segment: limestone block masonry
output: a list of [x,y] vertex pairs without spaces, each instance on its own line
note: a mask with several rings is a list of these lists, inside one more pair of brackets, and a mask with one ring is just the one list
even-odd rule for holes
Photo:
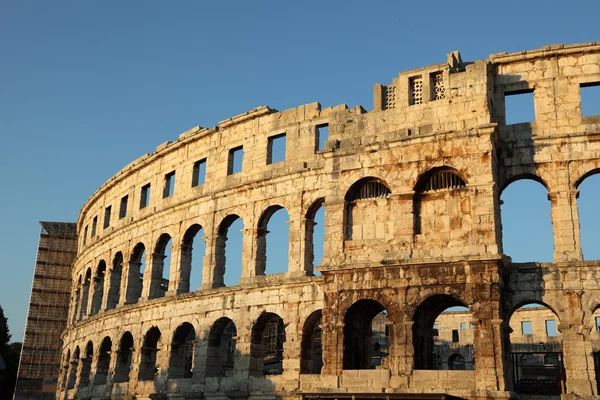
[[[316,102],[280,112],[263,106],[209,128],[195,127],[131,163],[101,186],[82,207],[77,224],[78,254],[72,269],[73,284],[68,326],[63,335],[62,365],[57,398],[64,399],[250,399],[351,398],[358,393],[370,398],[441,398],[442,394],[468,399],[520,397],[511,360],[509,317],[523,304],[535,302],[547,305],[555,315],[562,342],[562,398],[598,398],[596,357],[600,343],[593,316],[600,303],[600,261],[583,261],[576,199],[580,182],[600,170],[600,116],[581,116],[580,87],[600,85],[600,44],[551,45],[538,50],[495,54],[481,61],[463,62],[458,52],[449,53],[447,62],[401,73],[388,85],[374,85],[374,111],[343,105],[324,109]],[[513,180],[533,178],[548,188],[554,237],[554,263],[514,263],[503,253],[499,195]],[[465,305],[472,314],[473,369],[438,371],[433,366],[433,323],[444,308]],[[265,241],[269,216],[282,207],[289,213],[289,262],[286,273],[265,275]],[[242,274],[238,285],[226,287],[223,279],[229,226],[239,217],[243,222]],[[535,121],[506,125],[505,97],[533,92]],[[374,368],[370,337],[373,318],[384,310],[387,314],[385,334],[390,348]],[[325,211],[324,258],[315,275],[313,233],[315,213],[322,206]],[[206,242],[201,288],[190,288],[191,250],[196,239]],[[271,138],[286,135],[285,161],[271,163]],[[163,277],[165,249],[172,242],[169,275]],[[244,150],[240,172],[234,160]]]

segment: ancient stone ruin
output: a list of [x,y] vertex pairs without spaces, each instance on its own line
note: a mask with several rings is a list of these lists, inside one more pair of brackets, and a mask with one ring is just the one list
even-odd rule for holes
[[[316,102],[280,112],[263,106],[209,128],[195,127],[131,163],[104,184],[84,204],[77,223],[78,249],[73,269],[69,321],[65,332],[57,397],[61,399],[327,399],[441,399],[447,396],[469,399],[507,398],[535,395],[592,398],[598,394],[600,337],[595,314],[600,305],[600,261],[584,261],[581,249],[577,201],[579,183],[600,170],[600,116],[581,115],[580,89],[600,84],[600,43],[552,45],[538,50],[496,54],[476,62],[463,62],[458,52],[449,53],[447,62],[401,73],[386,85],[374,85],[374,111],[342,105],[324,109]],[[554,263],[514,263],[503,251],[500,195],[507,186],[519,179],[535,179],[547,188],[554,236]],[[270,217],[281,208],[289,214],[289,260],[286,273],[271,274],[266,266]],[[226,286],[224,276],[233,225],[243,221],[242,270],[238,285]],[[536,120],[507,125],[505,99],[518,95],[532,95]],[[324,256],[322,262],[314,258],[315,214],[324,209]],[[202,287],[189,287],[193,266],[201,269]],[[192,260],[192,250],[203,240],[206,247],[204,258]],[[276,156],[274,144],[285,143],[285,157]]]

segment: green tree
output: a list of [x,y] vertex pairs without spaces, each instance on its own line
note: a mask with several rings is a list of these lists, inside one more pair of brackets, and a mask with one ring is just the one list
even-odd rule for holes
[[9,344],[11,336],[8,328],[7,319],[4,315],[2,307],[0,305],[0,355],[6,365],[6,370],[0,370],[0,400],[8,400],[12,399],[17,377],[19,359],[20,355],[21,345],[20,343],[15,343]]

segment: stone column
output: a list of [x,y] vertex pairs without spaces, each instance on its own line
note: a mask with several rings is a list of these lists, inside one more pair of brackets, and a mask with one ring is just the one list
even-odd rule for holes
[[108,298],[110,289],[113,282],[112,273],[113,275],[113,268],[109,269],[107,268],[105,272],[103,288],[102,300],[99,312],[107,310],[108,302]]
[[89,306],[91,302],[90,303],[89,294],[90,284],[89,280],[85,280],[83,284],[82,285],[82,292],[80,305],[79,310],[79,315],[78,320],[80,320],[84,318],[89,312]]
[[[226,238],[220,235],[210,236],[205,235],[203,239],[206,244],[206,249],[202,264],[203,268],[202,275],[202,284],[201,288],[204,290],[223,286],[223,279],[222,277],[224,269],[224,248]],[[217,263],[218,257],[223,258],[222,266]]]
[[[181,242],[178,246],[172,246],[177,248],[172,253],[172,257],[176,256],[178,261],[172,269],[178,273],[174,275],[172,270],[172,276],[170,279],[170,287],[172,282],[173,284],[175,294],[185,293],[190,292],[190,282],[192,263],[192,245],[187,245]],[[199,289],[197,288],[192,288],[192,291]]]
[[243,234],[242,257],[242,267],[241,282],[245,282],[253,280],[255,276],[265,275],[266,265],[266,235],[270,232],[265,229],[255,228],[242,229]]
[[140,287],[143,283],[140,283],[140,275],[139,271],[142,264],[141,262],[131,262],[123,264],[120,297],[119,306],[135,303],[138,301],[138,293],[141,293]]
[[[334,265],[343,264],[345,257],[343,249],[345,225],[346,223],[344,213],[345,205],[345,201],[343,200],[331,201],[327,201],[323,204],[325,208],[325,224],[324,231],[326,239],[324,249],[324,265]],[[339,222],[344,221],[342,224]]]
[[148,261],[147,257],[147,265],[144,274],[142,296],[143,300],[153,299],[158,297],[162,297],[161,289],[162,277],[162,271],[163,273],[165,255],[157,253],[152,253]]
[[[314,225],[314,221],[303,219],[297,220],[290,220],[286,223],[289,225],[289,241],[288,262],[288,266],[287,270],[289,275],[294,276],[301,276],[312,275],[312,228]],[[308,258],[308,265],[306,265],[305,260],[307,257],[307,246],[309,246],[308,250],[310,251]],[[306,226],[310,226],[310,234],[307,238]]]
[[552,204],[551,211],[554,239],[554,262],[578,261],[583,259],[580,240],[580,230],[577,204],[578,190],[570,190],[568,183],[566,181],[561,187],[559,191],[548,193],[548,198]]
[[[181,243],[174,243],[173,241],[171,248],[171,263],[169,271],[169,282],[168,289],[166,293],[167,296],[179,294],[180,293],[189,292],[189,275],[190,267],[187,268],[188,272],[187,278],[183,275],[182,266],[182,248],[185,246]],[[185,290],[182,287],[182,281],[186,281]]]
[[502,391],[506,389],[505,373],[507,370],[505,364],[505,356],[506,352],[504,348],[504,321],[500,318],[497,312],[493,312],[494,315],[489,318],[482,316],[475,317],[471,323],[473,324],[473,342],[475,369],[475,375],[478,389],[493,391]]
[[298,265],[299,272],[303,275],[314,275],[314,267],[315,263],[314,256],[314,228],[316,224],[312,219],[302,219],[298,225],[294,227],[300,234],[298,242],[300,246]]

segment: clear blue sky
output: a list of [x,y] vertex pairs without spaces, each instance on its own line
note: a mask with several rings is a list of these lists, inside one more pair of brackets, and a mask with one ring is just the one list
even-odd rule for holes
[[[344,103],[372,109],[372,84],[389,82],[400,71],[446,61],[446,52],[459,49],[464,60],[482,59],[495,52],[538,48],[546,44],[600,41],[599,1],[506,1],[499,3],[476,1],[451,2],[361,1],[238,1],[127,1],[0,1],[0,164],[5,178],[0,190],[0,303],[4,308],[15,341],[22,338],[39,230],[38,221],[76,221],[81,206],[97,187],[129,162],[195,125],[208,126],[263,104],[281,110],[318,100],[324,107]],[[541,243],[524,245],[519,239],[509,253],[523,259],[551,259],[552,235],[533,234]],[[542,207],[536,206],[513,220],[516,232],[524,232],[523,224],[534,228],[550,218]],[[549,206],[544,191],[527,184],[532,196],[515,197],[515,202],[541,198],[543,206]],[[510,208],[511,199],[505,198],[504,211]],[[542,210],[539,222],[533,212]],[[600,187],[596,179],[591,190]]]

